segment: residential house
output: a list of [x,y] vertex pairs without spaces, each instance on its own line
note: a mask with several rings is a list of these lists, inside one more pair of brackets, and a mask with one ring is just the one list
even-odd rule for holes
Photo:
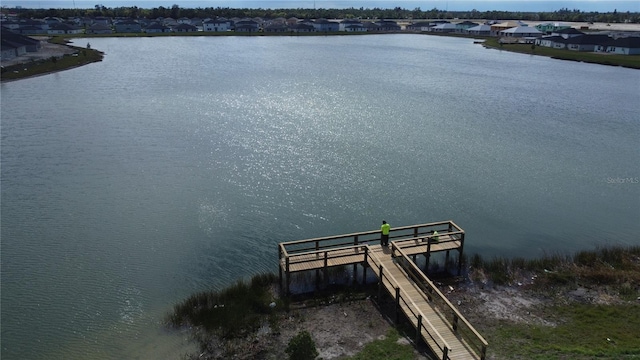
[[109,34],[113,33],[112,27],[107,25],[101,24],[93,24],[86,29],[86,33],[89,34]]
[[15,31],[19,33],[19,34],[26,35],[44,35],[48,34],[48,30],[42,29],[41,27],[25,25],[26,26],[22,26]]
[[565,39],[566,47],[569,51],[570,50],[582,52],[594,52],[598,44],[608,44],[612,38],[607,35],[593,34],[585,34],[585,35],[573,37]]
[[180,24],[191,24],[191,20],[189,18],[185,17],[180,17],[182,18],[177,19],[177,23]]
[[339,31],[340,25],[338,22],[333,22],[326,19],[321,19],[314,20],[313,25],[317,32],[335,32]]
[[255,21],[250,19],[245,19],[235,22],[234,26],[234,30],[237,32],[258,32],[259,28],[259,24]]
[[626,37],[622,38],[612,39],[609,42],[596,47],[596,52],[604,52],[613,54],[628,55],[640,55],[640,37]]
[[161,24],[167,27],[171,28],[178,25],[179,23],[174,19],[170,17],[168,18],[163,18]]
[[560,36],[555,35],[549,35],[551,36],[546,36],[538,38],[534,41],[535,46],[550,47],[548,48],[562,49],[566,48],[566,39]]
[[491,34],[491,26],[489,25],[483,24],[473,27],[470,28],[465,31],[469,34],[473,35],[488,36]]
[[534,38],[541,37],[542,33],[534,27],[524,26],[517,26],[519,27],[510,28],[499,32],[499,36],[509,37],[526,38]]
[[456,32],[461,33],[467,33],[467,31],[468,29],[479,25],[480,24],[469,21],[465,21],[460,23],[455,24],[456,28]]
[[4,28],[2,29],[6,28],[12,30],[16,30],[21,27],[21,23],[17,21],[2,21],[1,23]]
[[38,52],[42,47],[41,42],[37,40],[14,32],[5,28],[0,33],[0,42],[2,55],[1,60],[9,60],[27,53],[28,52]]
[[96,24],[111,25],[112,22],[110,18],[101,16],[93,18],[93,23]]
[[430,23],[428,22],[416,22],[418,23],[414,23],[406,25],[405,30],[410,31],[426,31],[428,30],[423,30],[423,28],[428,28],[430,27]]
[[356,19],[344,19],[346,20],[342,20],[339,24],[339,31],[347,31],[346,28],[350,26],[352,30],[353,28],[354,27],[358,27],[362,28],[363,27],[362,22]]
[[268,25],[264,28],[264,32],[269,33],[285,33],[290,31],[289,27],[285,25],[282,23],[277,23]]
[[380,27],[379,24],[371,22],[365,22],[363,25],[367,32],[378,32]]
[[375,23],[378,25],[378,31],[384,31],[388,32],[393,31],[400,31],[401,27],[394,21],[388,20],[380,20]]
[[216,19],[208,19],[203,22],[203,31],[208,32],[225,32],[230,30],[231,26],[230,22],[228,19],[220,17]]
[[535,26],[536,29],[545,34],[551,34],[554,32],[565,29],[572,28],[568,25],[557,22],[554,23],[543,23],[536,25]]
[[140,23],[134,20],[130,19],[129,20],[125,20],[117,22],[114,24],[115,32],[118,33],[138,33],[142,32],[142,27]]
[[429,29],[430,32],[447,33],[452,33],[457,31],[457,28],[455,24],[449,23],[442,23],[437,25],[430,28]]
[[580,31],[573,28],[567,28],[565,29],[558,30],[552,32],[551,35],[554,35],[561,36],[566,39],[572,37],[580,36],[584,35],[584,33]]
[[362,23],[358,24],[352,24],[345,26],[343,31],[348,32],[366,32],[367,30],[363,25]]
[[77,27],[77,26],[64,23],[52,23],[49,27],[48,34],[56,35],[59,34],[80,34],[84,32],[84,29]]
[[490,24],[491,28],[491,36],[499,36],[499,32],[502,31],[512,28],[518,27],[521,25],[520,24],[516,22],[512,22],[508,21],[510,22],[506,22]]
[[165,25],[158,23],[153,23],[145,28],[144,31],[146,33],[167,33],[171,32],[171,28]]
[[286,20],[286,25],[290,27],[298,24],[299,20],[299,19],[295,17],[291,17]]
[[300,23],[289,27],[292,31],[296,33],[305,33],[314,32],[316,31],[314,26],[309,24],[304,23]]
[[190,24],[196,26],[196,27],[198,30],[199,31],[204,31],[203,24],[203,20],[200,18],[199,18],[195,17],[197,18],[192,18]]
[[198,30],[199,29],[195,26],[190,24],[185,23],[181,23],[174,27],[173,26],[173,31],[176,32],[180,33],[189,32],[197,32]]

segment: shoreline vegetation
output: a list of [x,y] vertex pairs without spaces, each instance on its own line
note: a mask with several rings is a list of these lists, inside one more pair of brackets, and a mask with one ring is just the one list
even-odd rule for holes
[[[68,45],[69,39],[78,38],[125,37],[202,36],[332,36],[361,36],[372,35],[371,33],[345,32],[307,33],[213,33],[204,34],[193,32],[195,33],[131,33],[94,35],[90,34],[72,35],[54,35],[50,42],[58,44],[64,44],[76,51],[72,54],[68,54],[61,57],[51,57],[3,67],[0,82],[10,81],[37,76],[70,69],[95,62],[102,61],[104,54],[97,50]],[[556,49],[525,44],[501,44],[497,38],[484,36],[446,33],[441,34],[427,33],[415,33],[422,35],[460,37],[476,39],[486,48],[502,50],[533,55],[550,57],[556,59],[623,67],[635,69],[640,69],[640,56],[632,55],[619,55],[585,52],[579,52],[563,49]],[[408,34],[405,32],[392,32],[387,34]]]
[[[511,358],[518,359],[634,359],[640,357],[640,278],[640,246],[609,246],[578,252],[572,256],[556,254],[533,259],[497,257],[486,259],[477,254],[463,258],[464,275],[455,277],[442,272],[430,275],[439,288],[489,342],[487,359]],[[279,296],[278,276],[274,274],[258,274],[247,282],[240,280],[226,289],[195,294],[176,305],[166,319],[167,327],[187,332],[198,347],[197,353],[185,354],[184,359],[222,359],[227,358],[250,359],[313,359],[319,354],[322,359],[429,359],[431,355],[424,344],[412,342],[412,331],[406,319],[393,324],[393,299],[386,294],[378,298],[376,284],[347,286],[337,285],[311,293],[284,297]],[[331,271],[334,277],[345,276],[343,271]]]

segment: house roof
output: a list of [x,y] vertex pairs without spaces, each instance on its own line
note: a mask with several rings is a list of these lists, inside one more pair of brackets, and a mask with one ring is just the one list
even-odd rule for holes
[[640,37],[626,37],[622,38],[619,38],[612,41],[609,45],[610,46],[639,49],[640,47]]
[[39,41],[35,39],[14,32],[8,29],[3,29],[0,33],[0,37],[2,41],[8,41],[14,43],[25,45],[31,45],[39,43]]
[[193,25],[184,23],[183,23],[176,26],[175,25],[175,29],[182,30],[197,30],[197,27]]
[[524,26],[518,26],[520,27],[511,28],[504,30],[500,31],[501,33],[518,34],[543,34],[539,30],[534,27]]
[[100,23],[98,24],[94,24],[89,27],[92,30],[111,30],[111,27],[107,25]]
[[522,25],[520,24],[521,23],[508,21],[509,22],[505,22],[497,24],[493,24],[492,27],[495,28],[503,28],[505,29],[510,28],[519,27]]
[[447,23],[441,23],[431,28],[434,29],[453,30],[457,29],[456,25],[455,24]]
[[576,34],[584,34],[584,33],[576,29],[572,28],[564,28],[566,29],[562,29],[555,31],[554,32],[554,33],[563,34],[575,35]]
[[148,29],[154,30],[155,29],[163,30],[167,30],[170,28],[166,26],[161,24],[155,23],[150,25],[145,29],[149,30]]
[[489,31],[491,30],[491,26],[489,25],[484,24],[480,25],[466,29],[469,31]]
[[78,30],[79,28],[73,25],[68,24],[64,23],[54,23],[56,24],[51,24],[50,27],[51,30],[66,30],[64,31],[73,30]]

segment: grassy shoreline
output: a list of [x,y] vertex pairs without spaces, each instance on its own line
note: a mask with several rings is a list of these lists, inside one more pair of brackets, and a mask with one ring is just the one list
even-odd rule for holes
[[[622,67],[636,69],[640,69],[640,55],[616,55],[586,52],[580,52],[527,45],[523,44],[500,44],[497,38],[457,34],[444,34],[418,33],[422,35],[437,36],[460,37],[478,39],[482,39],[483,45],[487,48],[548,57],[556,59]],[[0,81],[12,81],[69,69],[95,62],[102,60],[104,54],[97,50],[80,48],[67,45],[78,50],[78,56],[65,56],[59,59],[53,60],[53,58],[13,65],[3,69]],[[59,43],[64,43],[73,38],[138,37],[164,37],[187,36],[293,36],[297,37],[304,36],[355,36],[378,35],[370,33],[323,32],[309,33],[237,33],[233,32],[221,33],[211,33],[203,34],[198,32],[190,33],[166,33],[152,34],[142,33],[102,34],[94,35],[90,34],[74,35],[60,35],[52,37],[52,42]],[[398,32],[402,34],[408,34],[405,32]]]
[[74,54],[67,54],[61,57],[53,57],[31,61],[4,67],[2,69],[2,73],[0,79],[1,82],[5,82],[14,81],[71,69],[92,63],[102,61],[104,56],[103,52],[94,49],[77,47],[67,44],[67,40],[62,37],[54,37],[51,42],[67,46],[75,50]]
[[[550,359],[566,358],[577,359],[622,359],[640,358],[640,334],[636,331],[640,326],[640,246],[630,247],[608,247],[579,252],[572,256],[552,255],[536,259],[508,258],[485,259],[475,254],[465,261],[466,276],[437,278],[441,289],[489,342],[488,358]],[[389,307],[387,298],[376,299],[375,289],[359,288],[347,288],[337,293],[323,293],[319,296],[295,301],[278,298],[276,289],[277,275],[259,275],[247,285],[236,284],[227,289],[207,295],[197,294],[174,307],[174,312],[167,316],[167,326],[175,328],[191,328],[201,351],[198,358],[217,359],[233,356],[249,358],[259,356],[266,359],[282,357],[281,349],[287,341],[285,328],[292,324],[286,319],[312,317],[311,311],[326,311],[319,317],[335,316],[365,307],[372,301],[377,312]],[[405,355],[396,359],[414,359],[424,355],[425,348],[419,346],[411,352],[397,347],[396,341],[388,341],[395,336],[391,335],[359,347],[354,358],[385,359],[387,355],[369,355],[401,352]],[[246,305],[228,312],[236,314],[230,322],[228,315],[222,315],[229,307],[219,307],[221,298],[225,302],[242,304],[246,297],[259,300],[257,305]],[[402,337],[408,337],[403,323],[390,327]],[[252,288],[257,285],[262,290],[239,293],[238,288]],[[344,328],[351,326],[348,322],[334,321],[333,326]],[[178,316],[183,310],[191,314],[198,312],[196,318]],[[317,339],[320,334],[310,329],[311,336]],[[201,324],[212,324],[215,318],[217,326],[209,327]],[[257,344],[261,344],[259,354],[254,353]],[[333,306],[340,306],[339,310],[325,310]],[[355,333],[363,331],[361,327],[350,330]],[[338,330],[321,328],[324,333]],[[308,311],[302,316],[295,315],[302,310]],[[262,338],[256,335],[260,330],[264,333]],[[228,325],[234,331],[225,330]],[[243,322],[246,326],[236,327]]]

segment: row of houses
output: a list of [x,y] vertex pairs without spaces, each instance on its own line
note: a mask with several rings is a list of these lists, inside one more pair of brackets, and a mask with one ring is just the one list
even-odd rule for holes
[[[113,21],[108,18],[99,18],[86,28],[81,28],[75,25],[50,19],[24,21],[18,24],[2,21],[3,33],[8,32],[25,35],[83,34],[138,33],[199,32],[226,32],[231,31],[247,33],[263,32],[272,33],[331,32],[397,32],[403,30],[396,22],[384,20],[362,22],[356,19],[348,19],[340,21],[331,21],[326,19],[304,20],[279,18],[267,21],[260,19],[231,19],[219,18],[202,20],[200,26],[192,24],[200,19],[180,19],[179,21],[163,19],[145,20],[121,19]],[[406,25],[403,31],[445,33],[457,33],[478,36],[499,36],[502,43],[523,43],[546,47],[576,51],[634,55],[640,54],[640,37],[634,36],[617,37],[604,34],[586,34],[569,26],[558,23],[537,25],[533,27],[521,22],[492,22],[480,24],[469,21],[454,23],[447,21],[414,22]],[[13,56],[20,56],[18,48],[12,43],[3,41],[3,59],[8,59],[13,48]]]
[[412,24],[407,29],[423,32],[450,33],[456,33],[481,36],[490,36],[499,37],[501,43],[522,43],[545,47],[585,52],[594,52],[627,55],[640,55],[640,33],[635,36],[628,36],[620,37],[609,34],[587,34],[562,23],[540,24],[533,27],[521,22],[511,22],[479,24],[467,21],[455,24],[444,21],[435,24],[431,22]]
[[258,19],[228,19],[224,18],[206,19],[189,19],[185,18],[177,20],[164,18],[154,19],[117,19],[113,21],[101,18],[90,23],[86,22],[82,25],[71,22],[52,21],[48,18],[41,20],[3,21],[0,25],[17,33],[28,35],[90,34],[132,33],[199,32],[226,32],[230,31],[241,32],[334,32],[342,31],[351,32],[361,32],[400,31],[401,27],[395,21],[381,20],[363,22],[356,20],[331,21],[326,19],[300,20],[296,18],[279,18],[268,20]]

